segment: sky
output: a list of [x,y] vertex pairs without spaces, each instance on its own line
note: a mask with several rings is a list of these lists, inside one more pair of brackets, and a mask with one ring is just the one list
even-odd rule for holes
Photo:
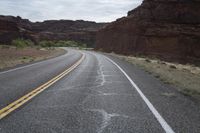
[[0,0],[0,14],[3,15],[7,15],[20,16],[24,18],[28,19],[34,22],[36,21],[51,20],[69,19],[70,20],[84,20],[100,22],[110,22],[116,20],[116,19],[127,15],[127,12],[135,8],[139,5],[141,4],[142,0]]

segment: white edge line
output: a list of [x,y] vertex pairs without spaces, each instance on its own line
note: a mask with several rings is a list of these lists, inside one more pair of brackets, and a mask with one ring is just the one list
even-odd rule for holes
[[148,107],[156,118],[162,127],[165,131],[167,133],[175,133],[173,130],[165,120],[159,113],[155,108],[153,105],[142,92],[139,88],[134,82],[126,73],[119,65],[109,58],[105,56],[106,60],[107,59],[116,66],[120,69],[120,70],[126,77],[130,82],[132,85],[136,90],[147,105]]
[[47,62],[56,58],[63,56],[64,56],[68,53],[65,54],[54,58],[50,58],[46,60],[41,61],[27,65],[15,68],[8,70],[0,72],[0,75],[3,74],[11,72],[18,70],[22,70],[21,69],[30,67],[36,65],[46,62]]
[[44,62],[48,61],[47,59],[46,61],[42,61],[28,65],[23,66],[15,68],[8,70],[0,72],[0,74],[4,74],[10,72],[17,71],[15,70],[20,70],[24,68],[30,67]]

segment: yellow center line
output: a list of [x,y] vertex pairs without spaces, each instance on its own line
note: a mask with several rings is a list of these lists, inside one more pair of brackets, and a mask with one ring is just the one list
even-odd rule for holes
[[45,90],[56,82],[58,81],[65,76],[75,69],[76,67],[80,65],[83,60],[84,60],[85,56],[86,55],[82,54],[82,57],[74,64],[69,68],[67,69],[63,72],[50,80],[37,88],[27,94],[23,96],[17,100],[13,102],[7,106],[0,110],[0,119],[4,118],[6,116],[29,101],[36,96]]

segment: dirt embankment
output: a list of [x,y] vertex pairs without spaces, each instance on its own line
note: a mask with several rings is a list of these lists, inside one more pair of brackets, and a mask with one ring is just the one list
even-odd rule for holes
[[38,61],[40,61],[46,59],[52,58],[63,54],[67,52],[66,51],[62,49],[58,48],[49,49],[43,48],[30,48],[18,49],[14,47],[2,46],[0,46],[0,70],[3,69],[13,67],[17,65],[22,64]]

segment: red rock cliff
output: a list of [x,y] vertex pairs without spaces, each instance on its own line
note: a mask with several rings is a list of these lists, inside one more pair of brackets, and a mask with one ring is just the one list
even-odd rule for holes
[[1,43],[5,43],[9,41],[13,38],[15,38],[19,37],[19,33],[20,34],[18,26],[14,23],[6,20],[1,20],[0,23],[0,38],[1,42],[0,40]]
[[138,54],[155,56],[169,60],[190,61],[190,60],[199,61],[200,57],[200,0],[144,0],[141,6],[129,12],[127,17],[122,18],[110,24],[98,32],[97,36],[96,47],[97,49],[101,49],[108,52],[113,52],[124,54]]

